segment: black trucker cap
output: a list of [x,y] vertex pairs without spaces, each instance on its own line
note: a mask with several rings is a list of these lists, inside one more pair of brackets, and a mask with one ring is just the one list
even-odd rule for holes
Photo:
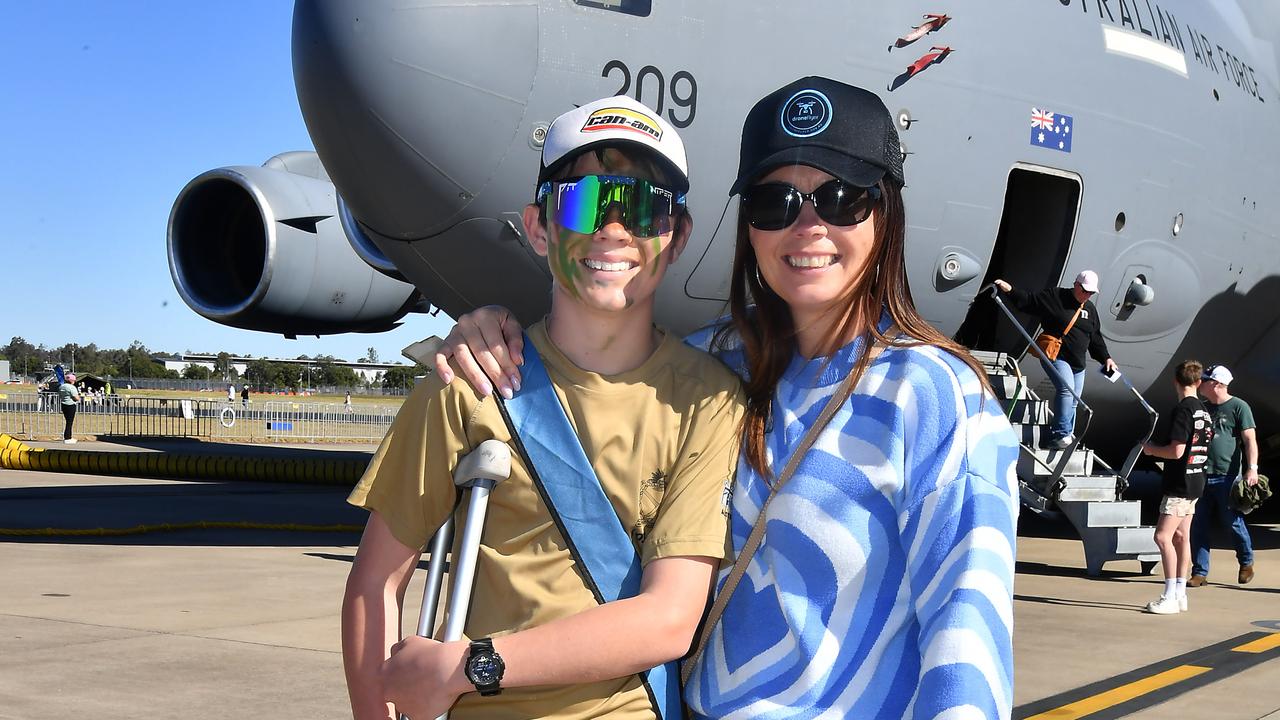
[[743,128],[739,171],[729,194],[739,194],[750,182],[778,167],[795,164],[811,165],[856,186],[870,187],[886,175],[900,186],[904,184],[900,141],[890,113],[879,97],[872,92],[827,78],[811,76],[793,82],[763,97],[749,112]]

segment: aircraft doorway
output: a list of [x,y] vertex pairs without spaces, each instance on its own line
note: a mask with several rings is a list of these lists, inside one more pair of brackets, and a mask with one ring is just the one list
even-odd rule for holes
[[[1078,217],[1081,183],[1079,177],[1045,168],[1018,166],[1010,171],[997,239],[981,285],[985,287],[996,279],[1005,279],[1015,287],[1032,290],[1056,286],[1062,276],[1073,238]],[[1026,348],[1026,342],[985,292],[974,300],[956,336],[957,341],[972,349],[1001,351],[1020,356]],[[1014,311],[1028,332],[1033,334],[1038,323],[1032,316]]]

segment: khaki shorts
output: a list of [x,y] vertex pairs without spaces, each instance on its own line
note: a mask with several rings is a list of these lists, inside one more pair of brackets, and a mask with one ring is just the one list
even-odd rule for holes
[[1159,508],[1159,513],[1179,517],[1184,517],[1194,515],[1197,499],[1192,499],[1173,496],[1164,496],[1161,501]]

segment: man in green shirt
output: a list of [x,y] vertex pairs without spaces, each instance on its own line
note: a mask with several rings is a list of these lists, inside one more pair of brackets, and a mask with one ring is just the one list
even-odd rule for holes
[[1206,584],[1209,569],[1211,533],[1215,517],[1222,524],[1230,527],[1239,565],[1238,582],[1247,585],[1254,577],[1252,543],[1243,515],[1229,505],[1231,488],[1237,478],[1243,477],[1243,482],[1254,486],[1258,481],[1258,449],[1254,419],[1249,404],[1230,394],[1228,387],[1233,378],[1232,374],[1224,365],[1214,365],[1205,370],[1199,391],[1212,418],[1214,431],[1206,466],[1206,486],[1191,527],[1191,540],[1193,559],[1192,576],[1187,584],[1192,587]]

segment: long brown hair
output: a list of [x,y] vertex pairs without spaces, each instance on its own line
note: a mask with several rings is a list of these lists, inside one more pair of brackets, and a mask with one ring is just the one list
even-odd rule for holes
[[[967,364],[987,389],[991,388],[981,364],[962,346],[942,334],[919,315],[911,296],[905,265],[905,215],[900,186],[882,179],[878,184],[882,196],[874,214],[875,241],[871,255],[858,277],[830,310],[841,315],[817,353],[830,357],[861,324],[866,326],[861,334],[881,344],[891,341],[877,328],[882,308],[887,311],[900,337],[895,344],[901,346],[931,345],[947,351]],[[713,344],[722,345],[732,330],[742,342],[748,373],[744,383],[747,405],[741,428],[741,445],[749,464],[765,478],[773,476],[766,461],[766,430],[769,424],[773,393],[799,345],[788,304],[761,281],[744,213],[740,211],[730,290],[731,325],[720,329]],[[852,372],[857,376],[864,372],[870,356],[864,352]]]

